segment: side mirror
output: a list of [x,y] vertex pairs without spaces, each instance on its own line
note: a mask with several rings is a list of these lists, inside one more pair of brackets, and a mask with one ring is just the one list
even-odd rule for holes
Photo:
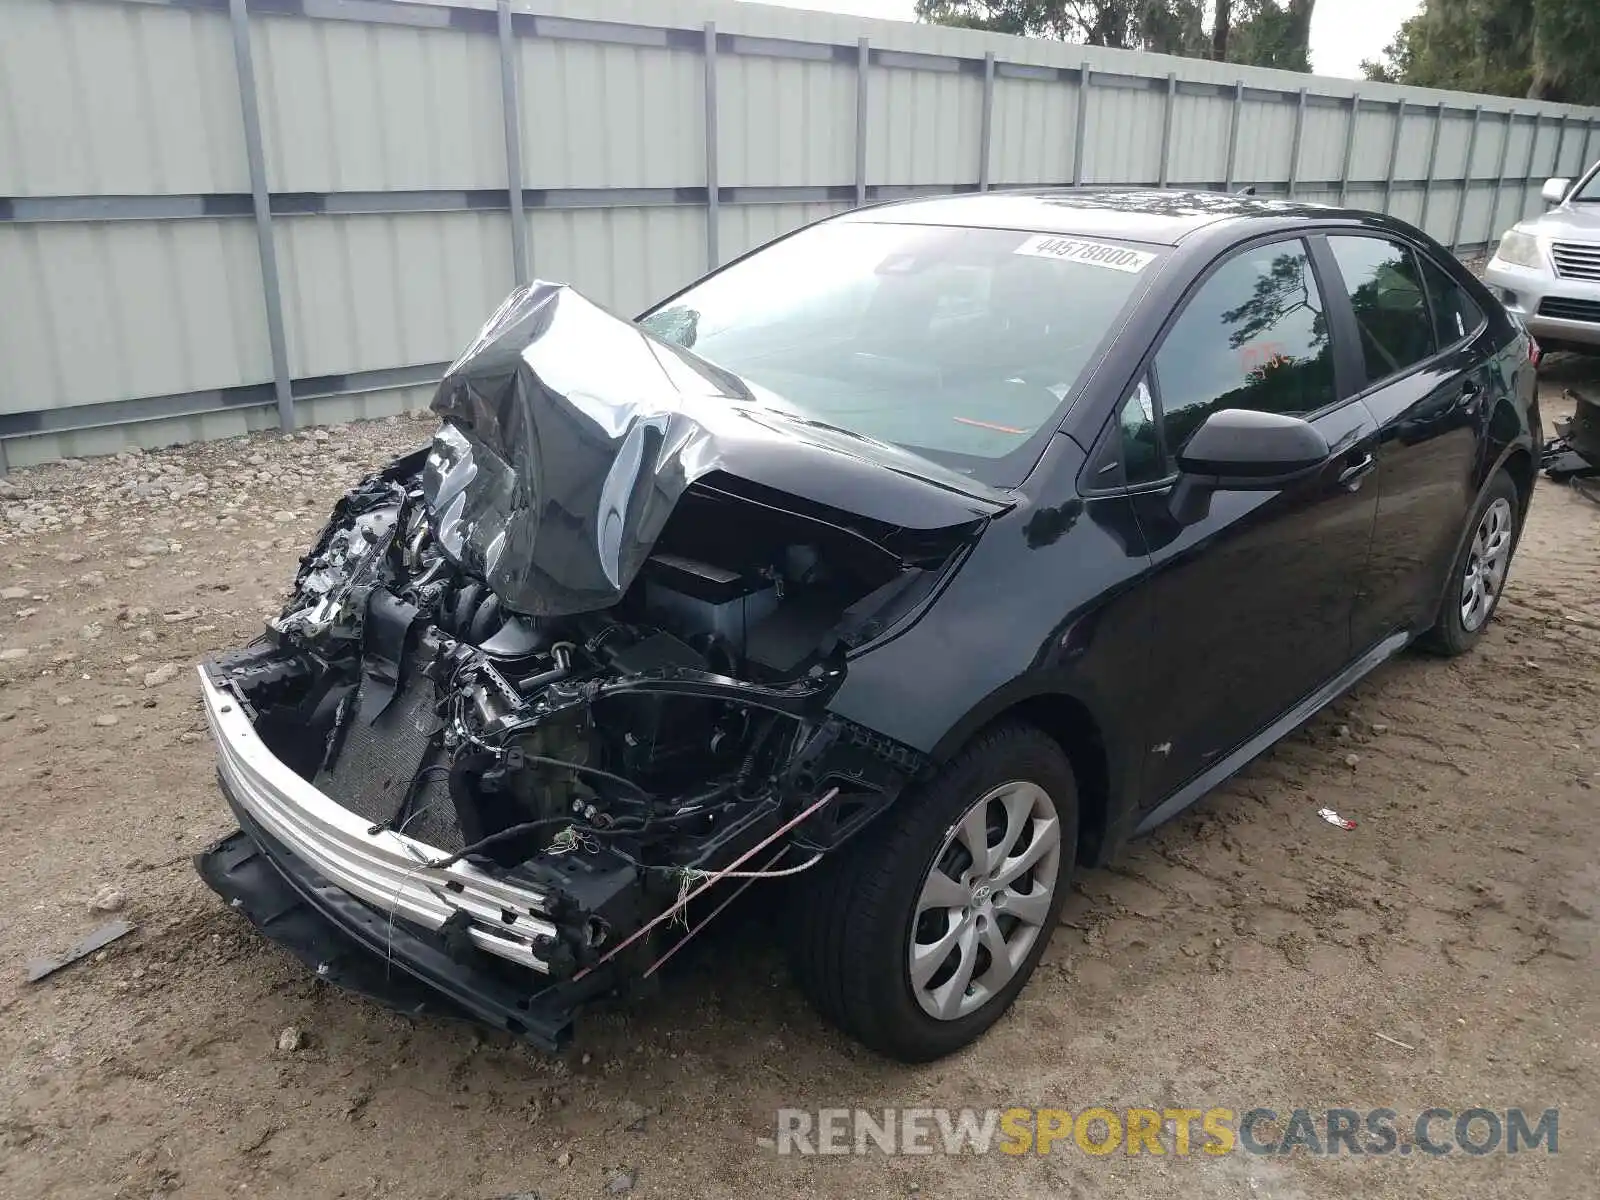
[[1563,177],[1554,177],[1546,180],[1542,187],[1541,194],[1543,200],[1552,205],[1559,205],[1564,202],[1571,186],[1571,179]]
[[1180,476],[1171,500],[1173,515],[1187,525],[1206,516],[1211,493],[1218,490],[1274,490],[1319,468],[1332,454],[1325,437],[1310,423],[1298,417],[1249,410],[1227,409],[1212,413],[1190,438],[1178,457]]

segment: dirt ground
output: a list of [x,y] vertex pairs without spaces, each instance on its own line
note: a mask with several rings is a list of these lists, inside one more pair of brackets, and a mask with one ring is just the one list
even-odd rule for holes
[[[1081,876],[1043,965],[1012,1014],[975,1047],[939,1064],[909,1069],[876,1058],[824,1027],[797,995],[755,909],[703,940],[649,1010],[596,1016],[560,1061],[462,1024],[410,1021],[327,988],[225,909],[194,875],[189,857],[231,826],[215,787],[190,664],[255,634],[335,495],[365,467],[423,439],[429,426],[404,418],[284,439],[271,436],[33,469],[0,486],[0,847],[0,1195],[7,1197],[370,1197],[806,1196],[1331,1197],[1593,1197],[1600,1174],[1600,818],[1600,509],[1569,489],[1541,482],[1500,616],[1476,653],[1450,664],[1406,654],[1186,815],[1132,846],[1113,868]],[[1072,1148],[1047,1156],[780,1158],[768,1145],[779,1106],[1254,1107],[1559,1108],[1560,1152],[1433,1158],[1092,1157]],[[96,901],[138,924],[135,934],[39,984],[22,981],[27,959],[58,952],[106,919]],[[1357,822],[1349,832],[1317,818],[1325,805]],[[287,1026],[304,1031],[301,1049],[278,1048]],[[1560,363],[1545,412],[1559,410]]]

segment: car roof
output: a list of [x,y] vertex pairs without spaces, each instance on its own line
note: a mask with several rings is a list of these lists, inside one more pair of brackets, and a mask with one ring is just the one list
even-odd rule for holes
[[1003,190],[918,198],[876,205],[847,214],[837,219],[884,223],[905,223],[997,228],[1111,238],[1174,246],[1194,232],[1230,220],[1302,218],[1324,220],[1358,215],[1351,211],[1314,204],[1233,193],[1167,189],[1098,187]]

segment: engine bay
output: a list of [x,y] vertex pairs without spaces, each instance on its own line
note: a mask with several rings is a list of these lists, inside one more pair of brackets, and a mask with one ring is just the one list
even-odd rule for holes
[[425,455],[418,451],[347,492],[298,572],[290,599],[258,642],[208,663],[208,674],[241,701],[263,743],[296,773],[370,824],[369,834],[398,831],[439,852],[434,867],[460,861],[553,891],[562,944],[546,948],[557,974],[577,970],[664,905],[691,875],[729,862],[769,835],[799,804],[833,788],[838,799],[779,843],[779,867],[817,858],[869,820],[920,767],[920,756],[827,712],[853,651],[889,630],[928,600],[954,545],[923,546],[914,566],[859,531],[781,505],[735,480],[702,479],[686,492],[620,603],[604,610],[540,618],[514,611],[441,548],[424,492]]

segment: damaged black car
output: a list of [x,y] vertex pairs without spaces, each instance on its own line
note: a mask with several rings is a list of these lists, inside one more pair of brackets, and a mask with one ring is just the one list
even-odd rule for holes
[[629,323],[565,287],[541,283],[514,292],[438,385],[434,441],[360,482],[342,498],[262,638],[199,669],[223,790],[241,828],[196,859],[207,883],[324,977],[415,1012],[461,1013],[555,1048],[587,1004],[644,989],[677,950],[748,886],[790,888],[781,924],[799,982],[826,1018],[884,1054],[923,1061],[967,1045],[1009,1008],[1044,953],[1075,871],[1183,809],[1412,640],[1458,654],[1481,636],[1501,592],[1531,489],[1539,430],[1533,399],[1535,348],[1480,285],[1424,234],[1389,218],[1213,194],[1082,190],[925,199],[858,210],[805,228],[726,266]]

